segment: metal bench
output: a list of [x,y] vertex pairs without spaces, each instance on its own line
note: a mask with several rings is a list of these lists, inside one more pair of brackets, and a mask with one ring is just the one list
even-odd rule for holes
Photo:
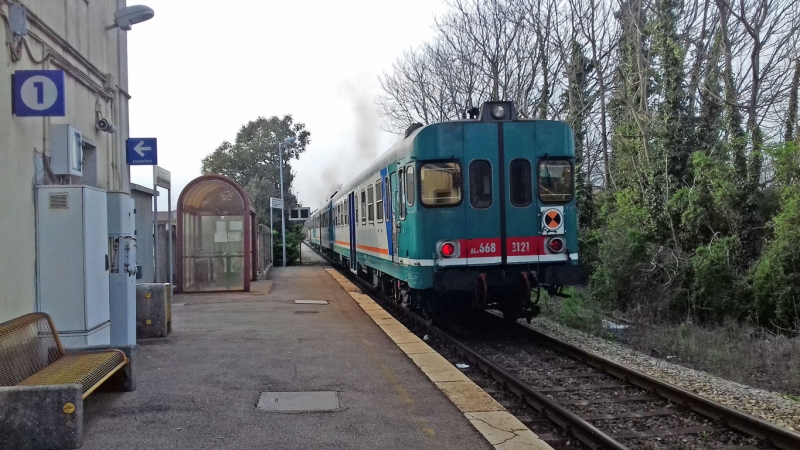
[[32,313],[0,324],[0,448],[31,449],[66,448],[77,448],[82,444],[83,426],[83,400],[103,384],[113,384],[117,390],[132,391],[135,387],[131,365],[133,356],[133,347],[125,347],[118,349],[107,348],[73,352],[64,349],[51,318],[45,313]]

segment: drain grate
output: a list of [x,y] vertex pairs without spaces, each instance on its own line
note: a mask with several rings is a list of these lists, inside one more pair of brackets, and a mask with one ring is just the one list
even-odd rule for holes
[[340,410],[339,396],[337,391],[314,391],[310,392],[262,392],[257,407],[258,410],[270,412],[305,412],[336,411]]
[[325,300],[294,300],[295,305],[296,304],[308,304],[321,305],[325,305],[329,304],[329,302]]

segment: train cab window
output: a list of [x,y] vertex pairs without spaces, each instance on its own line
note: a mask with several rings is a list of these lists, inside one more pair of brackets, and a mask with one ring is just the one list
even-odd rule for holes
[[375,197],[376,216],[377,222],[382,222],[384,217],[383,204],[383,194],[381,180],[377,180],[375,187],[375,193],[376,199]]
[[374,223],[374,190],[373,185],[369,185],[367,191],[367,210],[368,220],[370,223]]
[[406,201],[409,206],[413,206],[415,202],[415,185],[416,187],[414,176],[414,165],[410,165],[406,167],[406,184],[405,182],[406,190]]
[[548,160],[539,161],[539,196],[542,202],[547,203],[564,203],[568,202],[572,199],[574,190],[573,171],[572,164],[567,160]]
[[511,161],[509,171],[510,197],[510,201],[513,206],[520,207],[526,207],[530,205],[532,201],[532,184],[531,163],[526,159],[515,159]]
[[461,168],[459,164],[454,162],[425,163],[420,170],[420,191],[421,203],[426,206],[450,206],[460,204],[462,200]]
[[366,223],[367,218],[366,215],[366,195],[365,190],[361,190],[361,222],[364,226]]
[[491,164],[486,160],[475,160],[470,163],[469,168],[470,203],[474,208],[481,209],[490,207],[492,203],[492,177]]

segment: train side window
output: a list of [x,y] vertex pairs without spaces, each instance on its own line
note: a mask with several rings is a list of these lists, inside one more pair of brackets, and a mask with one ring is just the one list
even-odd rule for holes
[[399,185],[398,190],[399,194],[399,198],[398,205],[400,219],[404,220],[406,216],[405,186],[405,173],[403,169],[400,169],[398,173]]
[[459,164],[455,162],[438,162],[423,164],[420,171],[420,191],[421,203],[426,206],[453,206],[461,203],[462,199],[462,193],[461,168]]
[[348,209],[349,204],[348,199],[345,199],[344,204],[344,224],[346,227],[349,223],[349,207]]
[[470,163],[469,170],[470,202],[473,207],[479,209],[484,209],[490,207],[492,203],[492,177],[491,164],[486,160],[475,160]]
[[532,184],[531,163],[526,159],[513,159],[510,164],[509,174],[510,192],[510,200],[512,205],[518,207],[526,207],[530,205],[532,201]]
[[362,225],[365,225],[367,220],[366,211],[366,195],[365,190],[361,190],[361,221]]
[[572,199],[574,190],[573,170],[572,165],[569,160],[556,160],[548,159],[539,162],[539,196],[542,202],[547,203],[564,203],[568,202]]
[[416,187],[414,176],[414,165],[410,165],[406,167],[406,200],[409,206],[413,206],[415,202],[415,185]]
[[374,223],[374,190],[373,185],[369,184],[367,191],[367,210],[368,220],[370,223]]
[[382,184],[381,180],[377,180],[375,186],[375,192],[376,200],[375,198],[376,216],[377,222],[382,222],[384,217],[383,204],[383,197]]

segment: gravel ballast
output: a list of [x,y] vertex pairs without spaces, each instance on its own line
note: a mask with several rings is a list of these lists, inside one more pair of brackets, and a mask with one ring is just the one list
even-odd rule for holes
[[605,340],[561,325],[545,318],[534,318],[529,327],[581,348],[595,353],[659,379],[663,381],[693,392],[708,399],[770,422],[793,431],[800,431],[800,403],[783,397],[778,394],[716,377],[710,374],[685,367],[646,355],[618,343]]

